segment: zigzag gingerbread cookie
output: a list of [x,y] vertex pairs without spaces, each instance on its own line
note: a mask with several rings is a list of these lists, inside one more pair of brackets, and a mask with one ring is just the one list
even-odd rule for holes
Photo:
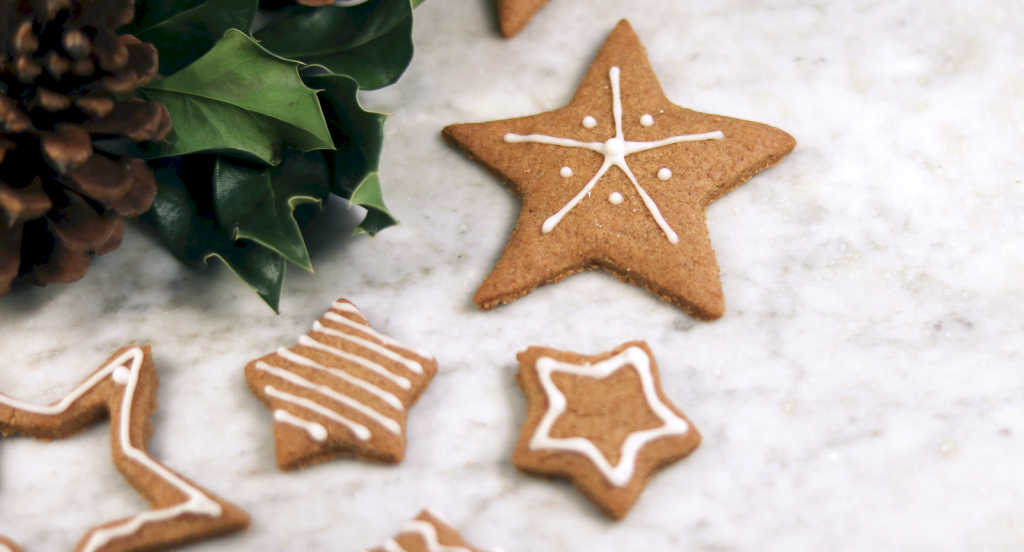
[[437,363],[428,353],[408,348],[371,328],[362,313],[349,301],[340,298],[314,326],[311,333],[299,339],[299,344],[289,349],[283,348],[246,365],[245,375],[252,392],[273,410],[277,460],[283,470],[296,469],[337,457],[348,456],[395,464],[403,459],[405,448],[405,427],[407,411],[417,400],[437,371]]
[[[152,432],[151,417],[157,407],[156,399],[158,382],[149,347],[127,347],[118,351],[99,369],[60,401],[48,406],[33,405],[0,394],[0,432],[4,435],[23,435],[43,439],[62,439],[83,429],[110,415],[113,462],[131,485],[150,502],[152,509],[127,518],[106,523],[90,530],[80,542],[76,552],[120,552],[142,550],[159,550],[240,530],[248,526],[250,518],[245,512],[170,470],[147,453],[147,445]],[[19,552],[19,548],[8,540],[0,538],[0,552]]]

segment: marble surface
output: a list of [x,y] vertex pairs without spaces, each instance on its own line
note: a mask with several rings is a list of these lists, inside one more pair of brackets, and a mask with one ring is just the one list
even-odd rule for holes
[[[152,343],[161,380],[151,452],[168,465],[251,512],[254,525],[243,534],[187,548],[197,551],[355,551],[380,544],[426,504],[446,512],[473,544],[516,552],[671,551],[1007,551],[1024,549],[1024,337],[1024,164],[1022,160],[1024,92],[1024,6],[999,0],[951,1],[555,0],[512,42],[498,38],[491,0],[430,0],[416,10],[416,58],[399,85],[363,96],[368,107],[390,113],[382,174],[387,202],[404,224],[372,237],[348,237],[359,216],[339,200],[309,235],[316,275],[290,269],[279,316],[220,265],[200,274],[179,265],[143,228],[132,228],[121,250],[95,261],[84,281],[41,289],[19,286],[0,301],[0,392],[40,403],[58,400],[121,345]],[[520,205],[498,182],[439,139],[443,125],[532,114],[565,104],[607,34],[621,17],[628,17],[647,47],[667,95],[681,106],[773,124],[798,138],[793,155],[710,206],[707,218],[723,277],[727,314],[706,323],[604,273],[579,274],[491,312],[478,312],[470,297],[498,257]],[[536,343],[591,353],[631,339],[647,339],[659,359],[667,395],[699,426],[705,441],[691,457],[659,473],[624,522],[610,522],[568,485],[518,474],[509,460],[525,405],[513,378],[516,352]],[[441,372],[410,414],[408,458],[396,468],[342,460],[286,475],[274,461],[270,412],[248,392],[240,369],[251,359],[295,341],[337,296],[356,302],[379,330],[436,354]],[[0,531],[32,551],[71,550],[88,527],[146,507],[110,464],[108,427],[101,424],[72,439],[49,444],[18,438],[0,440]]]

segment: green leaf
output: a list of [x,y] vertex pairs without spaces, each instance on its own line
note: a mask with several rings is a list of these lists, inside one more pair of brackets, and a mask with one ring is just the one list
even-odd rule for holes
[[161,75],[169,75],[175,73],[208,52],[229,29],[237,29],[248,32],[251,28],[259,0],[138,0],[136,4],[135,19],[118,32],[132,34],[143,41],[153,43],[159,51]]
[[149,144],[141,150],[146,157],[176,156],[201,151],[236,152],[250,155],[269,164],[279,163],[282,138],[300,150],[333,149],[330,135],[315,92],[304,85],[299,77],[297,64],[272,55],[239,30],[229,30],[210,52],[178,73],[140,88],[147,98],[161,103],[169,110],[174,127],[166,144]]
[[398,223],[398,220],[393,217],[384,205],[377,173],[373,172],[352,195],[351,203],[363,206],[367,211],[367,215],[355,231],[356,234],[365,233],[374,236],[381,230]]
[[299,7],[281,12],[267,26],[256,32],[255,36],[265,48],[285,58],[297,60],[310,65],[321,65],[333,73],[352,76],[363,89],[377,89],[391,84],[399,78],[408,65],[413,55],[412,31],[412,5],[410,0],[371,0],[365,3],[351,7],[330,6],[319,8]]
[[273,250],[245,240],[236,240],[217,222],[213,205],[210,175],[217,157],[212,155],[191,155],[193,156],[163,159],[150,163],[158,183],[158,191],[151,210],[141,218],[153,224],[167,248],[182,262],[195,269],[205,269],[210,258],[219,258],[240,278],[251,287],[277,312],[286,266],[285,258]]
[[323,152],[330,174],[331,192],[368,209],[367,217],[356,231],[374,235],[380,230],[397,223],[384,204],[377,172],[383,143],[385,115],[364,110],[358,100],[358,85],[352,78],[339,75],[304,76],[304,82],[312,88],[320,90],[319,96],[336,149]]
[[327,160],[330,173],[332,192],[347,199],[351,198],[352,194],[370,173],[378,169],[383,142],[385,115],[364,110],[358,100],[358,84],[349,77],[337,75],[304,76],[303,81],[311,88],[319,90],[318,96],[326,119],[335,150],[322,152]]
[[329,182],[325,162],[319,152],[309,153],[290,152],[278,167],[267,167],[220,155],[214,170],[213,190],[214,206],[219,223],[231,232],[234,238],[252,241],[275,251],[311,273],[312,267],[299,226],[292,214],[296,206],[307,203],[321,204],[327,198]]

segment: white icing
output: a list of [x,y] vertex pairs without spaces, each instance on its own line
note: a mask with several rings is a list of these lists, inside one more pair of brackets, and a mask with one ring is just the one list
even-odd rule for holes
[[[401,364],[411,371],[417,373],[423,373],[422,365],[420,363],[402,356],[389,349],[371,341],[338,331],[324,326],[318,321],[314,323],[313,331],[352,342]],[[387,375],[383,374],[384,375],[399,385],[404,389],[409,389],[410,385],[409,380],[403,377],[392,374],[390,371],[384,370]]]
[[281,368],[274,367],[264,362],[257,362],[256,368],[276,376],[292,384],[318,393],[338,403],[348,407],[368,417],[395,434],[401,434],[401,427],[399,423],[392,419],[383,415],[362,403],[327,386],[321,385]]
[[568,178],[572,176],[573,175],[573,171],[570,167],[566,166],[565,166],[560,169],[560,175],[564,178]]
[[583,119],[582,124],[583,126],[588,129],[594,128],[597,124],[596,120],[591,116],[587,116]]
[[[529,444],[530,450],[547,449],[562,450],[582,454],[592,461],[611,484],[620,487],[625,486],[633,476],[636,460],[641,448],[648,443],[664,436],[684,434],[689,430],[689,424],[663,403],[657,393],[648,355],[640,347],[632,346],[612,357],[598,363],[581,365],[557,361],[545,356],[536,361],[536,370],[549,405]],[[619,463],[613,467],[593,442],[581,437],[557,438],[550,436],[550,431],[556,421],[565,411],[567,404],[566,398],[552,381],[552,372],[559,372],[601,379],[628,365],[632,366],[639,375],[644,396],[653,413],[664,422],[661,427],[631,432],[622,443]]]
[[[646,192],[640,185],[625,161],[625,157],[632,154],[682,142],[724,139],[724,134],[719,131],[700,134],[675,136],[663,140],[648,142],[631,142],[624,139],[622,128],[622,108],[620,88],[620,68],[612,67],[609,72],[613,96],[613,115],[615,122],[616,136],[604,142],[580,142],[575,140],[535,134],[529,135],[506,134],[503,139],[507,143],[537,143],[556,146],[588,149],[604,155],[604,161],[595,175],[576,196],[569,201],[564,207],[545,221],[542,226],[542,233],[550,233],[568,212],[572,210],[583,198],[588,196],[600,178],[613,166],[620,168],[627,176],[636,188],[648,210],[671,243],[678,244],[678,237],[661,214],[657,206]],[[583,119],[585,127],[587,119]]]
[[649,127],[653,125],[654,121],[653,117],[649,114],[644,114],[640,119],[640,124],[645,127]]
[[[119,411],[118,444],[127,458],[168,483],[187,497],[186,501],[170,507],[142,512],[114,525],[95,529],[84,546],[81,552],[94,552],[118,538],[134,534],[147,523],[169,520],[185,514],[192,514],[219,517],[223,511],[220,505],[131,443],[132,408],[144,354],[140,348],[134,348],[127,351],[99,370],[56,404],[48,406],[36,406],[0,394],[0,402],[13,408],[41,415],[60,415],[79,399],[109,376],[118,383],[125,386]],[[124,366],[130,360],[130,369]]]
[[402,533],[416,533],[422,538],[427,546],[428,552],[472,552],[470,549],[460,546],[443,545],[439,543],[437,531],[434,525],[429,522],[421,520],[412,520],[403,524]]
[[365,321],[363,322],[368,324],[368,320],[359,308],[350,302],[342,301],[335,301],[331,307],[333,309],[357,315]]
[[451,527],[454,527],[454,525],[445,513],[431,507],[426,508],[426,510],[429,514],[441,522]]
[[112,379],[117,383],[121,385],[127,384],[130,378],[131,373],[129,369],[123,366],[119,366],[121,367],[116,368],[112,374]]
[[340,369],[322,365],[304,356],[284,348],[279,348],[277,355],[291,362],[326,373],[363,390],[375,396],[397,410],[403,410],[404,406],[400,399],[393,394],[361,378],[356,377]]
[[[285,348],[278,348],[278,354],[290,361],[309,367],[326,371],[337,377],[362,388],[376,395],[394,406],[401,403],[395,395],[361,378],[353,376],[341,369],[337,368],[324,366],[312,360],[305,356]],[[299,340],[299,344],[307,347],[324,351],[338,357],[368,368],[381,375],[390,374],[382,365],[372,362],[321,343],[307,336],[302,336]],[[396,377],[392,379],[401,386],[401,381],[406,378]]]
[[[376,339],[384,344],[408,351],[418,355],[424,358],[433,359],[431,355],[425,351],[417,349],[412,349],[364,324],[359,324],[345,317],[333,312],[328,312],[323,316],[328,320],[342,324],[348,327],[364,333]],[[412,371],[418,374],[423,373],[421,368],[419,370],[413,369]]]
[[4,544],[5,543],[0,542],[0,552],[13,552],[13,550]]
[[621,204],[624,200],[623,196],[618,192],[614,192],[609,195],[609,200],[613,205],[617,205]]
[[383,546],[385,552],[408,552],[392,538],[388,538],[385,542]]
[[269,385],[264,388],[267,395],[314,412],[345,426],[351,430],[358,439],[365,441],[371,437],[371,433],[369,429],[361,424],[348,419],[330,409],[325,407],[314,401],[276,389],[275,387]]
[[667,168],[663,168],[658,171],[657,175],[660,180],[665,181],[669,180],[672,176],[672,171]]
[[322,442],[328,437],[327,429],[322,425],[318,423],[305,420],[284,410],[279,409],[274,411],[274,419],[279,422],[295,426],[305,430],[309,434],[312,439]]

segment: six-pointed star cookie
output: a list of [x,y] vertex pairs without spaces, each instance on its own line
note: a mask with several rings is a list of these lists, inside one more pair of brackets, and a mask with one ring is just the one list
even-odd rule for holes
[[497,8],[500,28],[505,38],[511,38],[521,32],[534,16],[549,0],[497,0]]
[[525,472],[544,476],[568,478],[586,496],[614,519],[621,519],[635,503],[651,475],[659,469],[688,455],[700,443],[700,435],[684,415],[669,402],[660,388],[657,366],[646,342],[630,342],[622,345],[610,352],[590,356],[533,346],[517,355],[520,364],[519,383],[527,398],[528,412],[512,459],[516,467]]
[[[156,398],[158,381],[149,347],[127,347],[118,351],[102,366],[63,399],[49,406],[39,406],[0,395],[0,433],[23,435],[49,440],[64,438],[106,417],[110,418],[113,461],[118,469],[137,491],[150,502],[152,509],[124,519],[108,522],[89,531],[78,545],[77,552],[117,552],[141,550],[159,550],[240,530],[248,526],[249,518],[245,512],[170,470],[147,453],[147,444],[152,432],[150,419],[157,407]],[[0,538],[0,551],[6,546],[4,539]]]
[[724,306],[719,269],[706,227],[705,207],[760,171],[779,163],[795,146],[795,140],[783,131],[758,123],[697,112],[674,105],[665,97],[646,57],[646,51],[626,20],[621,21],[608,38],[569,105],[558,110],[527,117],[483,123],[451,125],[442,134],[501,179],[523,200],[514,232],[495,267],[473,298],[482,310],[513,301],[543,284],[556,282],[576,272],[599,267],[647,289],[696,317],[713,320],[723,314]]

